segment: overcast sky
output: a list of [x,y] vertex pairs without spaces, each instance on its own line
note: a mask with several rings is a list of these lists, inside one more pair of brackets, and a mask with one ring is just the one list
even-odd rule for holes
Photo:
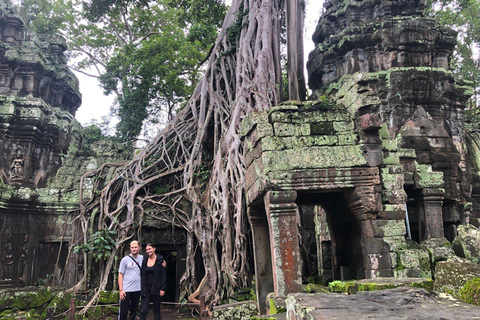
[[[97,80],[79,73],[75,72],[80,82],[80,91],[82,95],[82,105],[76,113],[76,117],[78,121],[85,125],[95,119],[99,119],[104,116],[108,116],[110,107],[113,103],[113,95],[107,96],[103,95],[103,90],[101,89]],[[314,31],[323,6],[323,0],[307,0],[305,30],[305,61],[307,61],[308,53],[313,50],[314,46],[311,37]]]

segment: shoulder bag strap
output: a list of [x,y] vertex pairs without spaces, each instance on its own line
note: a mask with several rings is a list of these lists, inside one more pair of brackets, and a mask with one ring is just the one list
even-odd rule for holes
[[135,263],[139,268],[141,272],[142,270],[142,269],[138,262],[130,255],[128,255]]

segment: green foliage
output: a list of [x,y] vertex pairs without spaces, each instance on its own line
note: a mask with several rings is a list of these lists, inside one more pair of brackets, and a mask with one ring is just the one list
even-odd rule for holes
[[171,190],[170,189],[168,185],[163,185],[161,186],[156,186],[153,188],[153,192],[158,195],[167,193]]
[[193,174],[200,182],[200,184],[207,182],[209,179],[211,174],[211,170],[205,167],[200,167],[199,171]]
[[466,118],[474,123],[478,122],[479,117],[478,112],[478,106],[480,102],[480,55],[478,51],[480,47],[480,17],[478,13],[480,12],[480,0],[427,0],[427,14],[433,17],[443,25],[453,29],[458,32],[458,44],[452,60],[452,67],[457,77],[462,80],[470,82],[475,89],[474,95],[470,100],[467,107]]
[[235,20],[227,29],[226,32],[227,36],[226,40],[229,47],[229,51],[223,52],[217,60],[217,64],[218,64],[222,56],[227,56],[232,54],[236,51],[242,30],[246,22],[244,22],[244,18],[248,13],[248,9],[244,9],[243,4],[240,7]]
[[[204,61],[210,48],[217,36],[217,25],[223,18],[225,11],[218,1],[203,1],[207,6],[192,13],[199,3],[192,1],[183,1],[179,3],[171,1],[160,1],[142,6],[140,0],[136,7],[130,3],[124,7],[130,26],[125,27],[119,22],[115,30],[125,29],[123,38],[126,42],[120,46],[116,45],[109,59],[105,64],[105,72],[101,75],[100,80],[106,94],[116,93],[117,97],[117,114],[120,119],[117,128],[120,138],[126,141],[138,136],[142,129],[142,124],[146,119],[149,124],[166,123],[173,117],[177,110],[184,106],[200,77],[201,61]],[[104,16],[95,18],[100,22],[105,20],[109,21],[116,17],[117,11],[107,10]],[[213,21],[211,15],[207,20],[202,20],[212,6],[217,14],[212,16],[218,21]]]
[[95,262],[106,258],[110,255],[116,244],[114,237],[117,233],[115,230],[102,229],[94,233],[87,242],[87,243],[80,245],[74,247],[74,253],[84,252],[93,256]]
[[330,292],[344,292],[345,288],[346,282],[336,280],[329,283],[328,286]]
[[38,34],[51,35],[55,34],[62,30],[66,29],[69,24],[73,22],[74,16],[71,14],[73,9],[73,2],[70,0],[22,0],[15,6],[20,13],[24,18],[30,28]]
[[45,278],[41,278],[37,279],[34,283],[34,286],[41,286],[45,285],[46,282],[52,279],[53,279],[53,273],[52,273],[45,275]]
[[108,139],[103,134],[101,130],[97,125],[93,124],[90,125],[84,128],[84,137],[82,146],[84,149],[88,149],[94,143],[100,140]]
[[459,293],[460,295],[461,300],[462,300],[467,303],[472,304],[479,306],[480,306],[480,277],[476,277],[468,281],[467,282],[462,288]]

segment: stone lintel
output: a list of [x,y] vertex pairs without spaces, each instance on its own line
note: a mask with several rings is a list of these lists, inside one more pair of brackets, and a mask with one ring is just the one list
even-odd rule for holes
[[278,190],[278,189],[289,190],[326,190],[351,189],[357,186],[370,186],[380,184],[380,179],[379,168],[375,167],[334,168],[301,170],[279,171],[262,174],[264,167],[262,160],[256,159],[252,163],[247,169],[246,179],[247,201],[247,205],[253,203],[269,189]]

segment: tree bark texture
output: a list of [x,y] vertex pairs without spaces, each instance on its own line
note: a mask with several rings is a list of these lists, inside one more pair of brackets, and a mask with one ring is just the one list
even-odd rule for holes
[[[84,230],[86,242],[91,230],[106,228],[118,231],[117,245],[111,257],[107,259],[98,290],[104,289],[113,266],[114,258],[126,242],[140,232],[143,219],[148,215],[184,229],[187,234],[186,272],[181,279],[182,294],[186,296],[195,291],[201,278],[196,273],[194,257],[196,251],[201,250],[205,271],[205,285],[203,298],[211,305],[232,294],[235,289],[250,285],[251,273],[248,253],[249,239],[245,209],[244,188],[244,153],[238,130],[241,120],[250,112],[268,109],[279,103],[281,83],[280,56],[280,21],[283,8],[283,0],[238,0],[233,2],[206,67],[205,74],[185,108],[173,119],[165,129],[124,167],[117,168],[113,179],[105,179],[106,170],[97,170],[93,176],[99,181],[108,181],[98,190],[99,197],[82,203],[78,221]],[[157,186],[162,186],[166,191],[159,194]],[[296,53],[296,61],[303,63]],[[95,229],[86,227],[96,223]],[[293,21],[295,30],[298,25]]]

